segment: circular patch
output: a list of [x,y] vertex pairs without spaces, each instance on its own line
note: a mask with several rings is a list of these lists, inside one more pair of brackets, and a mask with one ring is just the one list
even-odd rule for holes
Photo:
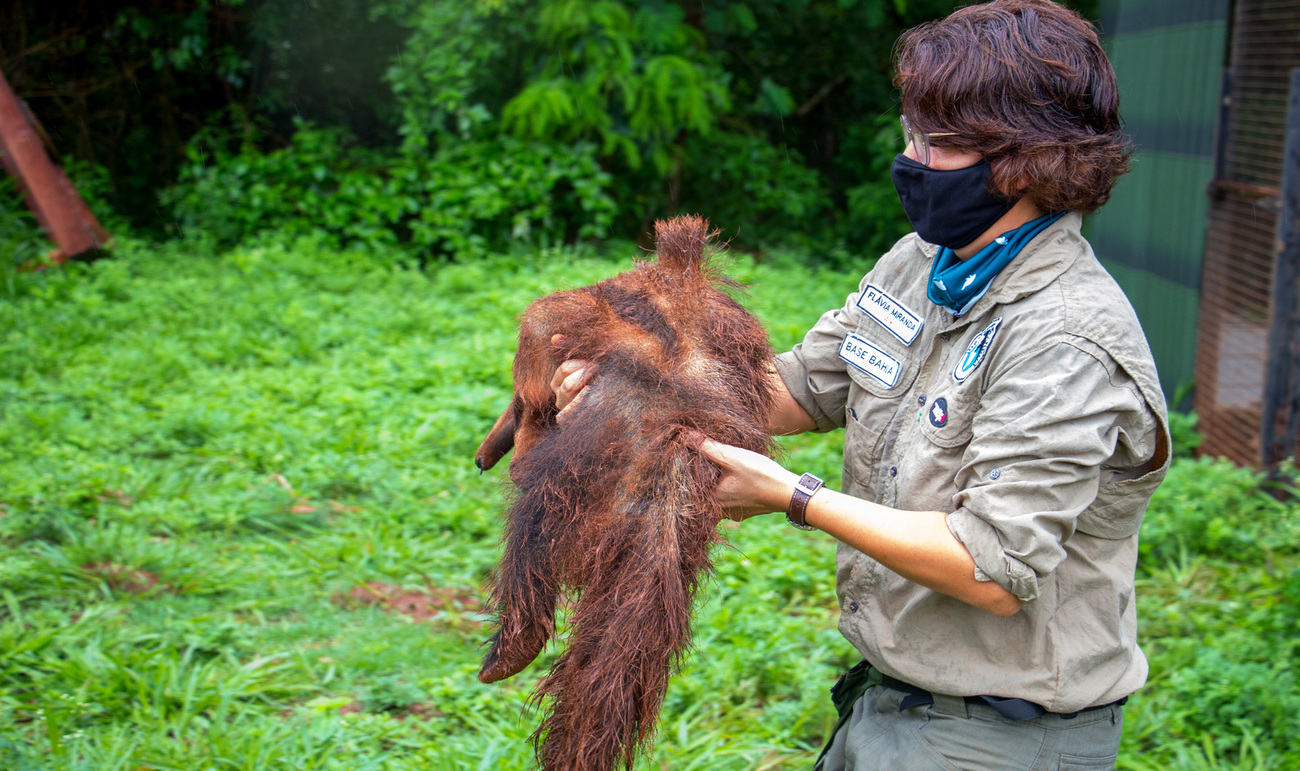
[[948,418],[946,398],[941,397],[934,400],[928,413],[930,423],[937,428],[941,428],[946,425]]

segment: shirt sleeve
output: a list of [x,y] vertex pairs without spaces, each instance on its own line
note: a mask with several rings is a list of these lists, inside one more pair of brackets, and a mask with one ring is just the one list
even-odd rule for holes
[[973,420],[973,433],[956,480],[959,492],[954,498],[955,510],[946,518],[951,532],[968,549],[976,565],[976,579],[995,581],[1026,603],[1038,598],[1040,578],[1052,572],[1066,557],[1064,545],[1074,534],[1077,519],[1097,498],[1103,468],[1139,466],[1152,450],[1145,445],[1155,423],[1135,383],[1105,353],[1062,342],[1040,348],[1013,363],[986,388]]
[[779,355],[776,360],[777,369],[791,395],[815,421],[819,432],[825,432],[845,426],[845,415],[851,381],[846,364],[838,354],[844,337],[853,329],[852,313],[858,293],[849,294],[845,307],[826,311],[800,343],[789,352]]

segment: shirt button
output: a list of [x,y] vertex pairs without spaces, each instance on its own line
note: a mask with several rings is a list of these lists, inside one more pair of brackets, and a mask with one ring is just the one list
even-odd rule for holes
[[889,472],[891,477],[895,477],[897,474],[897,467],[895,466],[890,468],[890,472]]
[[945,332],[940,335],[941,340],[944,342],[949,342],[951,337],[950,333]]
[[922,395],[918,397],[918,405],[922,405],[923,406],[926,402],[926,396]]
[[848,611],[851,613],[855,613],[858,611],[859,607],[858,603],[854,602],[851,602],[848,607]]
[[848,411],[848,412],[851,417],[856,420],[856,414],[853,408],[849,406]]
[[1000,469],[994,468],[990,474],[990,479],[996,480],[1000,478],[1001,474]]

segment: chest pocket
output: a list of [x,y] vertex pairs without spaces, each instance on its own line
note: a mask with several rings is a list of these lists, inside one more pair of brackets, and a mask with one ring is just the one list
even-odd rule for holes
[[981,401],[981,379],[977,376],[967,377],[964,382],[958,382],[953,375],[954,362],[964,354],[958,350],[933,376],[933,383],[926,395],[927,402],[922,408],[920,423],[922,433],[934,445],[947,449],[962,447],[971,441],[973,434],[973,420]]
[[983,365],[1003,320],[999,316],[986,326],[973,326],[977,331],[965,347],[956,347],[945,356],[941,367],[928,377],[934,382],[927,397],[928,403],[920,419],[922,433],[935,445],[947,449],[962,447],[971,441],[973,434],[973,419],[982,399]]
[[[845,472],[860,486],[859,493],[865,493],[870,489],[874,465],[881,451],[881,440],[898,411],[906,405],[918,372],[922,343],[919,339],[910,347],[891,335],[875,321],[864,316],[841,344],[840,354],[853,384],[846,406]],[[871,361],[872,356],[887,359],[885,368]]]
[[949,387],[936,388],[928,397],[920,418],[921,430],[924,436],[936,446],[948,449],[964,446],[969,443],[973,435],[973,418],[979,404],[978,383],[969,383],[962,385],[953,384]]
[[840,356],[846,363],[851,378],[862,390],[879,399],[893,400],[900,398],[909,391],[916,378],[919,366],[921,341],[917,340],[910,347],[897,339],[872,319],[862,315],[854,330],[841,343]]

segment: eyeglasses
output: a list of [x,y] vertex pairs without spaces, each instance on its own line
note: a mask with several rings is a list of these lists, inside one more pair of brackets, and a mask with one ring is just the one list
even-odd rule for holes
[[923,165],[928,166],[930,161],[930,145],[929,138],[934,137],[943,137],[958,136],[958,134],[949,132],[928,133],[920,132],[913,128],[905,115],[901,115],[900,119],[905,145],[910,144],[914,147],[917,155],[917,161]]

